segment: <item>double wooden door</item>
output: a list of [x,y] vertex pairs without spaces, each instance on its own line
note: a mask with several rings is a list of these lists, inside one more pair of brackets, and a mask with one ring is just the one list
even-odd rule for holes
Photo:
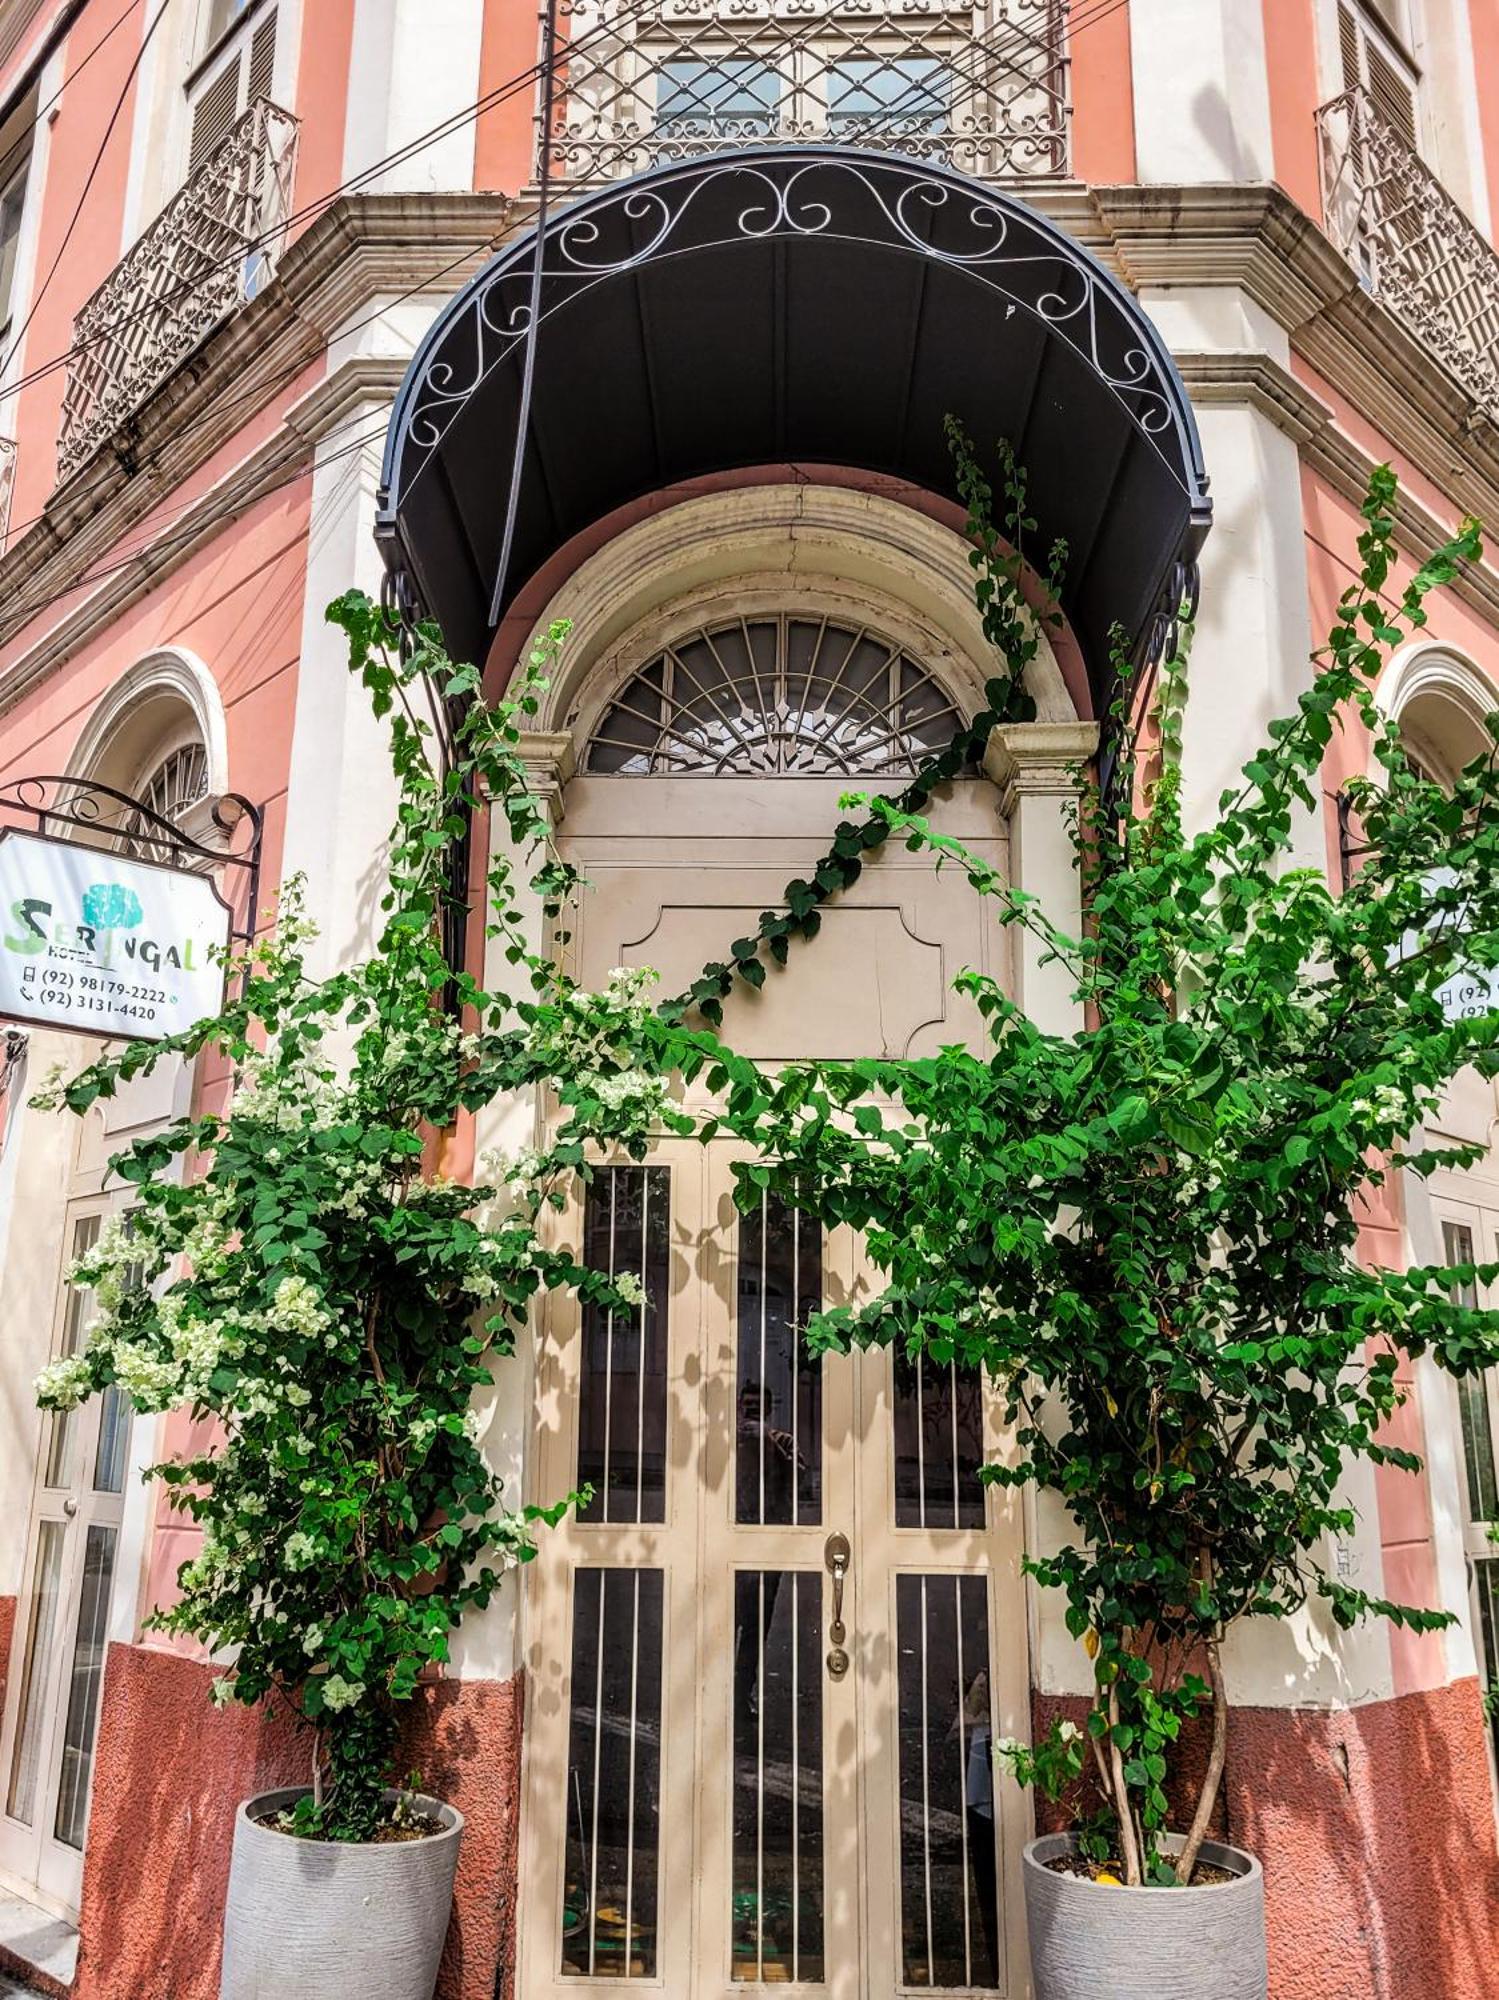
[[856,1246],[768,1198],[746,1215],[734,1209],[729,1149],[685,1144],[598,1174],[579,1222],[590,1263],[639,1278],[648,1304],[628,1317],[586,1310],[549,1327],[539,1367],[533,1498],[589,1487],[593,1497],[546,1540],[528,1579],[528,1752],[522,1850],[521,1989],[528,1995],[655,1988],[683,2000],[773,1986],[856,2000],[907,1992],[1020,1993],[1015,1868],[1024,1827],[1023,1801],[993,1770],[994,1738],[1027,1729],[1020,1539],[1015,1503],[977,1477],[1000,1443],[981,1381],[947,1366],[895,1364],[885,1351],[815,1358],[802,1331],[816,1306],[854,1295],[863,1281]]

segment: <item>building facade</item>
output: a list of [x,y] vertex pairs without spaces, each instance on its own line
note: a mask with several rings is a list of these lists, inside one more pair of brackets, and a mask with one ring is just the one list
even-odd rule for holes
[[[326,971],[371,940],[392,791],[383,741],[323,607],[354,584],[441,622],[501,691],[535,631],[564,616],[574,629],[525,750],[565,851],[592,883],[568,948],[582,980],[649,963],[673,991],[741,934],[823,847],[845,787],[906,772],[980,704],[986,657],[940,427],[948,412],[1021,451],[1041,518],[1072,545],[1066,619],[1031,672],[1039,718],[949,789],[942,818],[1064,922],[1078,901],[1065,828],[1074,764],[1096,745],[1109,622],[1148,660],[1162,610],[1201,572],[1184,769],[1188,819],[1204,824],[1268,720],[1295,700],[1350,575],[1370,469],[1400,472],[1399,541],[1413,562],[1468,512],[1499,523],[1499,15],[1481,0],[560,0],[150,0],[0,1],[0,821],[101,811],[127,849],[211,870],[243,929],[301,872]],[[1087,1663],[1018,1566],[1058,1525],[975,1479],[1003,1440],[979,1382],[910,1373],[877,1353],[810,1364],[793,1337],[806,1310],[866,1282],[856,1251],[776,1210],[734,1215],[728,1156],[695,1145],[602,1175],[576,1223],[593,1259],[638,1273],[655,1308],[641,1331],[553,1318],[498,1375],[480,1422],[513,1492],[545,1502],[588,1479],[597,1497],[471,1625],[411,1724],[410,1761],[469,1817],[442,1995],[655,1989],[686,1999],[766,1984],[875,2000],[903,1991],[1026,1992],[1017,1867],[1031,1809],[984,1754],[1089,1686]],[[77,1122],[27,1106],[43,1073],[87,1060],[89,1039],[35,1028],[6,1037],[0,1158],[0,1960],[79,2000],[198,2000],[217,1991],[216,1933],[236,1801],[304,1770],[307,1750],[278,1718],[209,1710],[209,1663],[142,1631],[195,1540],[137,1474],[191,1434],[106,1399],[65,1421],[36,1413],[30,1383],[87,1325],[61,1274],[124,1197],[105,1162],[130,1136],[229,1087],[219,1070],[161,1072]],[[1483,1691],[1499,1677],[1497,1386],[1453,1384],[1417,1371],[1397,1428],[1427,1470],[1355,1474],[1356,1533],[1331,1558],[1362,1589],[1456,1614],[1446,1633],[1335,1629],[1317,1612],[1233,1637],[1227,1828],[1266,1864],[1275,2000],[1480,2000],[1499,1961],[1494,1765]],[[788,979],[729,1003],[729,1038],[763,1058],[923,1053],[974,1029],[949,982],[963,964],[994,972],[1047,1027],[1073,1018],[1060,972],[980,921],[967,894],[904,853],[867,870]],[[1499,698],[1499,568],[1463,573],[1378,690],[1432,772],[1460,769]],[[1461,1260],[1499,1247],[1499,1155],[1491,1169],[1388,1190],[1362,1220],[1370,1260]],[[1362,747],[1337,739],[1300,847],[1335,882],[1351,860],[1340,794]],[[455,1161],[534,1142],[544,1106],[508,1103],[452,1138]],[[1468,1082],[1450,1094],[1448,1130],[1488,1141],[1494,1089]],[[845,1674],[824,1665],[835,1592],[852,1635]]]

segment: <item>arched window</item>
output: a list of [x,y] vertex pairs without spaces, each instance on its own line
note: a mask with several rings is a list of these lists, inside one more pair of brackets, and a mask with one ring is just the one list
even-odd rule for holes
[[901,646],[869,627],[830,618],[787,614],[725,618],[690,628],[631,676],[607,706],[589,741],[583,767],[589,774],[711,776],[715,775],[906,776],[950,740],[962,716],[946,688]]
[[1439,647],[1427,647],[1400,662],[1386,690],[1382,690],[1383,704],[1395,722],[1406,754],[1422,773],[1444,787],[1451,787],[1462,770],[1477,758],[1493,753],[1494,746],[1486,726],[1486,716],[1499,707],[1499,692],[1470,661]]
[[157,822],[164,819],[195,840],[203,840],[204,829],[198,824],[203,815],[194,810],[206,802],[209,790],[207,751],[200,738],[193,734],[170,749],[130,790],[145,810],[129,814],[121,828],[122,842],[128,850],[144,859],[167,858],[169,843],[164,840]]

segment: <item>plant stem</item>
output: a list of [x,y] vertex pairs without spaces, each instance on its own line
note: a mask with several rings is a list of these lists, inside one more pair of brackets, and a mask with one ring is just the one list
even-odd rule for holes
[[1206,1640],[1206,1654],[1213,1699],[1213,1734],[1208,1766],[1189,1833],[1176,1865],[1176,1881],[1183,1886],[1189,1884],[1218,1794],[1226,1760],[1227,1728],[1227,1700],[1217,1635]]
[[1121,1855],[1125,1869],[1127,1886],[1143,1886],[1141,1862],[1121,1756],[1114,1734],[1119,1722],[1118,1682],[1110,1686],[1108,1702],[1108,1716],[1110,1727],[1109,1754],[1116,1813],[1120,1833]]

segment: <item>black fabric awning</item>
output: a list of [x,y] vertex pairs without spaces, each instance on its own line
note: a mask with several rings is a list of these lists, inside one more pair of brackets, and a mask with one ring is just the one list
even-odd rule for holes
[[[1109,628],[1117,621],[1141,653],[1194,578],[1211,511],[1193,414],[1170,356],[1136,301],[1088,252],[1019,201],[947,169],[864,150],[772,146],[668,166],[612,185],[555,212],[545,231],[533,401],[505,604],[569,538],[629,500],[691,477],[796,461],[866,469],[956,498],[942,420],[954,413],[981,447],[1008,437],[1028,469],[1038,552],[1060,534],[1071,551],[1063,602],[1100,701],[1106,690]],[[508,244],[445,308],[416,354],[392,412],[376,532],[402,610],[436,619],[456,656],[486,658],[514,442],[537,233]]]

